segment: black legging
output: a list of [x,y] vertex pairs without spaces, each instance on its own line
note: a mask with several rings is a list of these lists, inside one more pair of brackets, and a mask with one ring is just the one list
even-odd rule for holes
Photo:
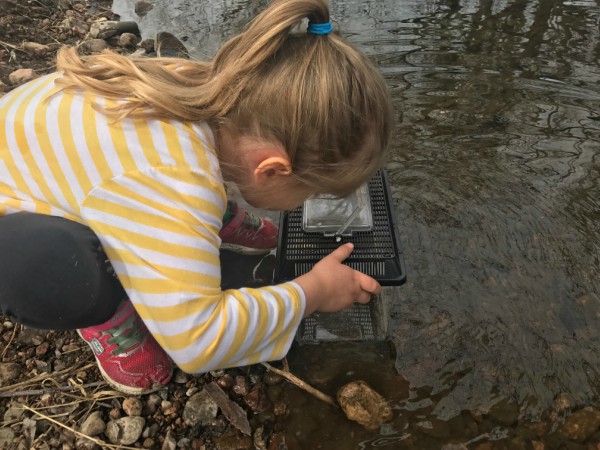
[[102,323],[109,319],[126,295],[119,281],[113,274],[112,269],[97,237],[88,227],[67,219],[40,214],[26,213],[17,213],[0,217],[0,312],[12,320],[30,327],[57,330],[83,328]]

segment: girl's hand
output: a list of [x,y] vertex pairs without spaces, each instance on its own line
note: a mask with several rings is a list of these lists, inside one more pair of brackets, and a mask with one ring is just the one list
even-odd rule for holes
[[377,281],[371,277],[342,264],[343,261],[349,257],[354,248],[353,244],[348,243],[341,246],[317,263],[310,272],[299,277],[295,280],[302,288],[306,297],[305,317],[316,311],[325,312],[333,312],[342,310],[350,306],[356,301],[360,303],[368,303],[372,295],[380,293],[381,287]]

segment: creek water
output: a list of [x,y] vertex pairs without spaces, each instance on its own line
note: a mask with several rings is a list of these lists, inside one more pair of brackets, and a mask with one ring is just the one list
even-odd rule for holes
[[[330,6],[335,27],[374,60],[388,81],[397,114],[392,160],[387,164],[406,260],[409,281],[398,290],[391,316],[391,354],[388,344],[347,343],[294,347],[289,358],[293,372],[331,394],[345,381],[362,377],[389,400],[398,416],[374,435],[344,421],[337,412],[290,388],[277,394],[294,401],[286,424],[304,448],[437,448],[513,439],[524,422],[549,421],[548,436],[571,410],[586,405],[599,406],[600,375],[600,2],[589,0],[332,0]],[[144,37],[153,37],[157,31],[169,31],[181,38],[196,58],[209,58],[223,41],[234,34],[266,4],[261,0],[154,0],[154,8],[142,18],[133,13],[133,0],[115,0],[113,10],[124,19],[138,21]]]

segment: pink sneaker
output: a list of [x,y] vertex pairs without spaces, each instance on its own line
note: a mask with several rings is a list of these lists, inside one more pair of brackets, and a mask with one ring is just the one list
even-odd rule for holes
[[168,356],[151,335],[129,300],[126,300],[117,310],[111,319],[100,325],[77,330],[82,339],[87,342],[93,351],[101,373],[109,385],[122,392],[132,395],[140,395],[158,390],[168,382],[173,372],[173,364]]
[[278,227],[270,221],[250,213],[242,208],[237,206],[232,218],[228,224],[221,230],[219,234],[222,240],[221,248],[243,254],[250,255],[258,255],[267,254],[278,245]]

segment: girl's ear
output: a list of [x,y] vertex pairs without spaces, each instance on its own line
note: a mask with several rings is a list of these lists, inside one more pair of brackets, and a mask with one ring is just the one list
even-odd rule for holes
[[266,181],[275,176],[287,176],[291,174],[292,170],[290,162],[285,156],[270,156],[261,161],[256,167],[254,171],[254,176],[255,182],[259,183],[262,181]]

